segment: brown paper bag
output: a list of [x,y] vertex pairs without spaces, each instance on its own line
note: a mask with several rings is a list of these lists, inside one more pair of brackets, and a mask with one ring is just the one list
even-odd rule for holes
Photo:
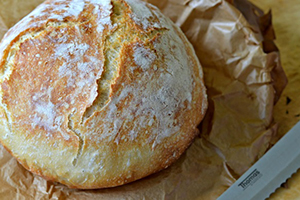
[[[209,110],[203,122],[199,127],[201,134],[181,158],[168,169],[135,182],[116,188],[96,190],[73,190],[61,185],[46,181],[42,178],[34,175],[27,171],[0,146],[0,196],[6,199],[22,198],[51,199],[203,199],[215,199],[221,194],[275,142],[277,125],[273,120],[273,107],[286,83],[286,78],[282,70],[278,52],[273,42],[272,27],[270,23],[270,15],[264,16],[258,16],[254,13],[263,14],[253,6],[249,9],[249,4],[243,0],[229,2],[222,0],[189,0],[185,1],[177,0],[149,0],[149,2],[159,7],[165,15],[169,16],[184,32],[193,45],[197,55],[204,69],[205,82],[208,89],[209,103]],[[0,14],[3,18],[6,25],[10,27],[19,19],[32,8],[40,3],[40,0],[30,0],[25,2],[20,0],[8,1],[1,0],[0,5]],[[16,12],[19,8],[23,12]],[[238,10],[242,10],[243,14]]]

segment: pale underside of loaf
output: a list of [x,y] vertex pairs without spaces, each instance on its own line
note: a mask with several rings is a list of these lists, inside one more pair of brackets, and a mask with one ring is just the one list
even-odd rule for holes
[[50,0],[42,4],[10,30],[3,39],[0,48],[0,83],[1,87],[0,100],[0,138],[1,142],[18,160],[27,169],[50,180],[57,181],[74,188],[100,188],[116,186],[139,179],[167,167],[177,159],[189,145],[198,132],[196,127],[203,118],[207,105],[201,67],[190,44],[180,30],[170,20],[166,18],[152,5],[136,0]]

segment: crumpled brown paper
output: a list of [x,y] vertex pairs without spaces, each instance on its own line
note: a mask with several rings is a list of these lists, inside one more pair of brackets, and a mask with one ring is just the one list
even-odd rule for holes
[[[187,151],[174,165],[163,171],[138,181],[116,188],[96,190],[79,190],[69,189],[62,185],[48,182],[42,178],[32,174],[26,170],[0,145],[0,199],[142,199],[216,199],[276,141],[277,126],[273,119],[273,107],[286,83],[286,78],[281,66],[278,52],[273,42],[274,36],[270,22],[270,15],[263,16],[260,10],[250,5],[244,0],[229,1],[219,0],[149,0],[149,2],[157,6],[183,30],[193,45],[204,69],[205,82],[208,89],[209,103],[209,110],[203,122],[199,128],[202,132]],[[3,0],[0,3],[0,14],[6,26],[10,27],[19,20],[22,15],[29,12],[32,8],[39,4],[41,0],[29,0],[25,2],[20,0],[7,1]],[[23,12],[15,12],[19,9]]]

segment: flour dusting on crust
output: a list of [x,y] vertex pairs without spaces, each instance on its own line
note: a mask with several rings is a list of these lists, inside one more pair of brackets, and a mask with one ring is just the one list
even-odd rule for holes
[[112,7],[111,0],[64,0],[49,0],[44,3],[38,6],[35,10],[25,17],[14,26],[14,29],[9,30],[5,37],[0,46],[0,56],[2,59],[4,51],[13,40],[25,31],[37,27],[41,27],[45,26],[47,22],[54,20],[58,22],[62,22],[66,17],[69,17],[77,19],[84,9],[87,4],[92,4],[94,7],[94,12],[97,16],[98,27],[97,28],[98,33],[101,34],[105,26],[109,26],[109,29],[113,28],[111,21],[110,16],[112,12]]
[[0,77],[0,110],[2,118],[0,138],[22,164],[33,172],[72,187],[91,189],[116,186],[139,179],[167,167],[181,155],[197,134],[196,127],[203,117],[206,107],[206,97],[201,67],[191,46],[181,31],[154,6],[138,0],[47,0],[9,31],[0,45],[0,63],[2,70]]
[[[137,24],[145,30],[147,30],[153,28],[163,28],[164,26],[164,24],[160,22],[164,21],[164,18],[159,17],[159,14],[155,8],[151,5],[139,0],[126,0],[126,1],[130,6],[132,10],[131,17],[135,22]],[[153,17],[154,18],[159,21],[152,21]],[[140,5],[142,4],[143,6]]]
[[106,25],[107,27],[108,25],[109,29],[113,28],[111,21],[110,16],[112,13],[112,7],[111,0],[86,0],[95,6],[93,13],[97,15],[97,21],[99,22],[97,28],[98,33],[102,33]]
[[149,69],[151,66],[153,62],[156,58],[156,55],[150,51],[151,50],[145,48],[142,46],[135,46],[134,51],[134,55],[133,53],[135,63],[145,71]]

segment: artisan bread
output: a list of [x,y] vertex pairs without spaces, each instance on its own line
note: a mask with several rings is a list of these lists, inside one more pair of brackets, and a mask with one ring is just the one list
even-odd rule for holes
[[198,133],[197,126],[203,118],[207,107],[206,92],[203,81],[202,69],[191,45],[181,31],[155,7],[147,3],[136,0],[47,0],[7,32],[0,45],[0,66],[1,70],[0,85],[1,90],[0,97],[0,140],[4,147],[26,168],[32,172],[53,181],[59,182],[73,188],[83,188],[87,189],[113,187],[142,178],[167,167],[181,155]]

